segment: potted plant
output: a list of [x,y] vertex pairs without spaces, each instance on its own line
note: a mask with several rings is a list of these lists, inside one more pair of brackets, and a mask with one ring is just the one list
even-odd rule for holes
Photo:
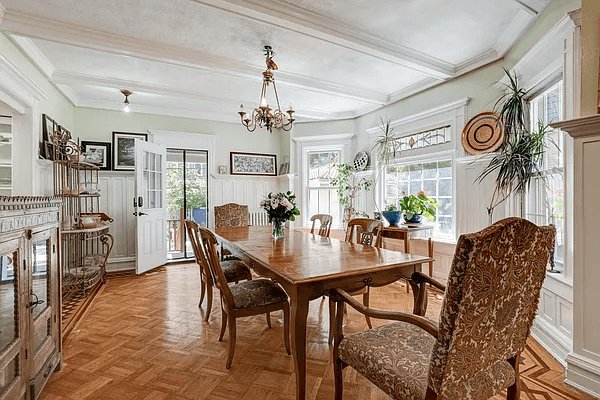
[[527,97],[530,92],[520,87],[516,72],[513,76],[508,70],[504,70],[509,79],[505,93],[498,98],[494,108],[500,115],[498,123],[503,126],[503,142],[498,153],[492,157],[489,163],[475,180],[480,183],[490,174],[496,173],[496,183],[489,206],[487,210],[491,225],[493,221],[493,213],[495,208],[510,197],[511,193],[525,194],[533,178],[539,176],[544,179],[539,169],[542,164],[548,130],[548,126],[538,122],[536,130],[530,130],[527,126]]
[[350,164],[336,164],[337,171],[337,175],[331,182],[332,186],[337,186],[337,192],[340,204],[343,206],[343,224],[346,228],[348,221],[357,215],[364,215],[364,212],[354,209],[354,200],[360,190],[370,191],[373,181],[365,177],[357,177]]
[[435,219],[436,214],[436,210],[439,206],[436,201],[426,196],[425,192],[421,191],[416,195],[406,195],[403,191],[404,197],[399,200],[399,207],[401,212],[403,213],[404,221],[412,223],[420,223],[423,216],[432,221]]
[[385,210],[381,212],[382,216],[388,221],[390,225],[395,226],[399,223],[400,219],[400,212],[396,207],[394,204],[389,204],[385,209]]

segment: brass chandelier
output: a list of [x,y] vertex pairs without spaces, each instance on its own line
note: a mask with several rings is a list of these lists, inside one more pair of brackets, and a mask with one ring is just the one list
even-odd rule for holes
[[[278,70],[278,67],[272,59],[275,54],[272,50],[271,46],[266,45],[264,48],[267,69],[263,73],[263,81],[260,98],[259,107],[253,110],[251,115],[245,112],[242,103],[239,113],[242,124],[246,127],[248,131],[253,132],[258,127],[265,127],[270,133],[275,128],[279,128],[285,131],[290,131],[294,120],[293,115],[294,111],[290,104],[289,109],[284,113],[281,109],[273,73],[272,70]],[[266,97],[267,93],[267,88],[272,84],[277,106],[274,110],[268,106]]]

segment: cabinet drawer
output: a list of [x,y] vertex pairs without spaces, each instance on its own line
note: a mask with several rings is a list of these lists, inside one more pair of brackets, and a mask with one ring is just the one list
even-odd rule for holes
[[58,350],[55,350],[44,364],[36,376],[35,376],[29,381],[30,399],[33,400],[37,399],[49,378],[51,374],[59,363],[61,359],[61,356]]

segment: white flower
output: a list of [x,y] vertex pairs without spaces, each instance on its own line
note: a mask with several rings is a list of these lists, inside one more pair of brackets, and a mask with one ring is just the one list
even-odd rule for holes
[[272,200],[271,198],[271,207],[274,208],[278,207],[279,205],[279,200],[277,198],[273,198]]
[[263,199],[260,203],[260,207],[264,207],[266,205],[266,201],[264,200]]

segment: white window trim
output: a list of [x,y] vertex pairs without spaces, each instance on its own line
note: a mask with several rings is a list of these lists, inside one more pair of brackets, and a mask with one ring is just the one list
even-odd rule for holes
[[[308,205],[308,182],[309,178],[307,173],[308,159],[309,152],[324,151],[340,151],[340,163],[347,162],[347,158],[350,150],[354,133],[345,133],[347,134],[321,135],[298,137],[291,138],[297,145],[296,151],[298,163],[297,170],[299,173],[299,180],[301,188],[297,194],[299,197],[298,202],[299,209],[301,210],[300,227],[306,227],[310,226],[309,221],[311,216],[307,215]],[[340,226],[334,226],[335,229]]]

